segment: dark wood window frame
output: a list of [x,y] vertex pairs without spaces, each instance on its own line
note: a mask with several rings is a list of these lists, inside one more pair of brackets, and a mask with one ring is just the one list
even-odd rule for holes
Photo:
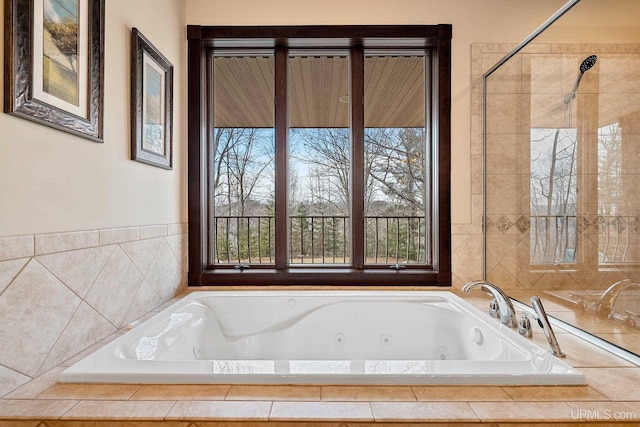
[[[450,157],[451,63],[451,24],[435,25],[383,26],[271,26],[249,27],[215,26],[188,26],[188,160],[189,286],[268,285],[374,285],[378,286],[419,285],[451,286]],[[286,66],[289,48],[320,47],[328,40],[333,46],[340,43],[351,51],[351,72],[354,79],[364,79],[364,49],[423,48],[429,51],[432,63],[431,120],[428,126],[432,134],[431,153],[435,173],[433,187],[433,217],[436,222],[433,264],[425,268],[409,268],[398,270],[370,267],[363,263],[363,250],[353,250],[352,266],[343,268],[316,266],[287,266],[287,240],[286,225],[276,236],[276,251],[275,266],[236,270],[214,268],[207,262],[207,235],[208,229],[206,163],[208,118],[207,63],[211,48],[222,46],[265,47],[275,50],[275,94],[276,188],[286,188],[287,139],[288,135]],[[364,106],[360,103],[353,103],[351,114],[353,145],[364,143]],[[354,197],[352,203],[353,235],[364,235],[363,212],[363,201]],[[286,206],[286,192],[276,192],[276,227],[287,222]],[[363,99],[362,85],[351,84],[350,99]],[[363,171],[363,163],[355,158],[352,165],[354,175]],[[362,183],[354,179],[353,194],[363,194]],[[355,246],[363,239],[354,239]]]

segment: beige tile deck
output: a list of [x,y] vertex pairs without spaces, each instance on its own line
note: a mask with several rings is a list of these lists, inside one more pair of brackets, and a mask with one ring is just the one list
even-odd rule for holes
[[224,400],[231,387],[228,385],[141,385],[130,400]]
[[517,422],[525,422],[535,420],[539,422],[553,422],[574,421],[571,417],[571,407],[563,402],[471,402],[469,404],[482,421],[489,422],[502,422],[506,421]]
[[55,368],[50,371],[26,383],[4,397],[11,399],[30,399],[34,398],[47,389],[53,386],[57,383],[57,379],[59,375],[65,368]]
[[245,421],[268,420],[272,404],[271,402],[244,402],[222,401],[180,401],[175,403],[166,417],[167,420],[191,420],[195,421],[200,420],[241,420]]
[[512,400],[508,394],[500,387],[488,386],[413,386],[412,389],[416,396],[418,401],[461,401],[465,402],[478,401],[508,401]]
[[521,386],[519,387],[503,387],[503,391],[515,401],[562,401],[568,397],[572,400],[579,401],[607,401],[607,397],[592,388],[588,386],[530,386]]
[[610,399],[616,401],[640,401],[640,367],[636,368],[588,368],[582,369],[589,385]]
[[270,419],[274,421],[293,421],[297,420],[314,421],[373,421],[373,414],[369,402],[274,402],[271,414]]
[[0,419],[23,419],[27,418],[40,419],[57,419],[77,404],[77,401],[69,400],[13,400],[5,399],[0,401]]
[[452,422],[455,421],[471,422],[478,421],[479,417],[471,408],[468,403],[456,402],[406,402],[402,403],[396,402],[392,403],[386,402],[372,402],[371,404],[376,421],[392,422],[403,421],[437,422],[446,421]]
[[235,385],[230,388],[225,400],[246,400],[244,401],[259,400],[279,401],[283,400],[310,401],[319,401],[321,394],[321,386],[294,386],[284,385],[270,386],[264,385],[260,386],[248,385]]
[[322,386],[322,400],[325,401],[416,401],[416,397],[409,386],[377,386]]
[[83,400],[62,415],[61,419],[74,420],[100,420],[104,419],[115,420],[163,420],[166,415],[174,404],[174,401],[105,401]]
[[140,387],[140,385],[132,384],[65,384],[57,383],[38,395],[38,399],[66,399],[89,400],[128,400]]

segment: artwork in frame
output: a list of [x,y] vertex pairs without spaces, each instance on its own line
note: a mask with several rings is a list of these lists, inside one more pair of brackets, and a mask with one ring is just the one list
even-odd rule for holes
[[167,169],[172,169],[172,141],[173,65],[158,50],[137,28],[132,28],[131,85],[131,124],[132,128],[131,143],[131,149],[132,159]]
[[4,112],[98,142],[103,142],[104,58],[104,40],[105,0],[5,0],[5,79]]

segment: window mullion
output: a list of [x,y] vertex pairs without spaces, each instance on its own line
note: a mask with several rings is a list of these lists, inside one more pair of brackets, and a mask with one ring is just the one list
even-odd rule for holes
[[288,188],[288,117],[287,70],[288,50],[286,46],[278,45],[275,50],[275,80],[274,84],[275,122],[275,146],[276,150],[275,167],[275,257],[276,269],[282,270],[288,267],[288,204],[287,200]]
[[351,67],[350,93],[351,121],[351,239],[352,268],[360,270],[364,267],[364,194],[365,190],[364,179],[364,53],[362,45],[357,45],[352,48],[350,61]]

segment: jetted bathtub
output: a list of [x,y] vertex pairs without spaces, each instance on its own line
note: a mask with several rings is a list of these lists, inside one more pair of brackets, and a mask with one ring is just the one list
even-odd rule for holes
[[450,292],[442,291],[284,291],[236,292],[198,291],[192,293],[64,371],[59,378],[61,382],[282,384],[584,384],[583,374]]

